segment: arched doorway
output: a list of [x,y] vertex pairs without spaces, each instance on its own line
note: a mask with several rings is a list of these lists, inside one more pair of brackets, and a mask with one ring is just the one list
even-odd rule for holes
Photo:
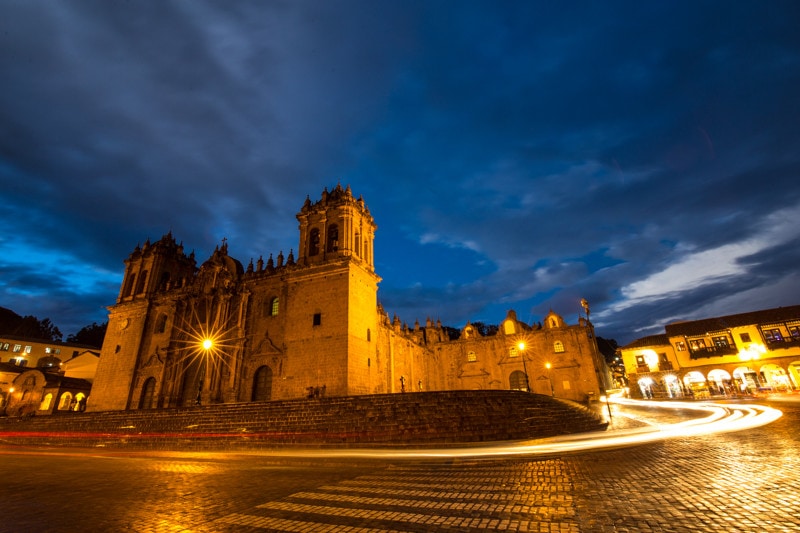
[[695,399],[704,399],[709,398],[710,395],[706,380],[702,373],[698,371],[693,371],[686,374],[683,379],[684,384],[686,388]]
[[724,396],[730,394],[732,386],[732,377],[727,371],[720,369],[713,369],[708,374],[708,379],[710,394]]
[[641,394],[642,398],[647,399],[652,399],[654,395],[655,383],[653,379],[649,377],[646,377],[639,379],[637,383],[639,387]]
[[749,367],[738,367],[733,372],[733,376],[737,389],[737,393],[744,394],[752,394],[758,390],[758,377],[755,371]]
[[153,401],[155,393],[155,388],[156,382],[155,378],[151,377],[145,381],[143,386],[139,402],[139,409],[150,409],[154,408]]
[[663,377],[664,387],[669,398],[678,398],[683,397],[683,392],[680,384],[680,380],[674,375],[670,374]]
[[792,383],[794,389],[800,389],[800,361],[794,361],[788,365],[788,373]]
[[271,397],[272,381],[273,373],[270,367],[266,366],[262,366],[257,369],[253,379],[253,385],[251,397],[251,401],[257,402],[260,401],[269,401]]
[[760,370],[760,374],[762,378],[762,385],[774,392],[789,392],[791,389],[789,378],[785,370],[776,364],[772,363],[769,363],[762,366]]
[[514,370],[510,375],[509,379],[510,389],[513,390],[519,390],[528,392],[529,390],[527,382],[526,374],[519,370]]

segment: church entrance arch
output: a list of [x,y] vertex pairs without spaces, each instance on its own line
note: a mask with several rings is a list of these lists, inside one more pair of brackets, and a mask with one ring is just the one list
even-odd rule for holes
[[525,373],[519,370],[515,370],[510,374],[509,381],[511,390],[517,390],[528,391],[527,379]]
[[155,378],[149,377],[145,382],[143,386],[139,402],[139,409],[153,409],[153,400],[155,392]]
[[264,401],[269,401],[271,398],[271,394],[273,373],[271,368],[265,365],[258,368],[254,375],[253,382],[253,386],[251,396],[251,401],[255,402]]

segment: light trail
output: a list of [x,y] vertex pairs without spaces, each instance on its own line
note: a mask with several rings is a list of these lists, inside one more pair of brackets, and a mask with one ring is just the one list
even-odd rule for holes
[[509,443],[500,443],[479,447],[411,449],[407,450],[387,449],[288,450],[273,450],[268,454],[290,457],[320,457],[393,459],[458,458],[484,458],[518,456],[550,455],[637,445],[674,438],[683,438],[702,435],[739,431],[769,424],[782,416],[782,411],[767,406],[751,404],[741,405],[730,405],[710,403],[641,401],[613,398],[609,402],[624,405],[663,409],[702,411],[708,415],[672,424],[651,424],[644,427],[604,432],[594,432]]

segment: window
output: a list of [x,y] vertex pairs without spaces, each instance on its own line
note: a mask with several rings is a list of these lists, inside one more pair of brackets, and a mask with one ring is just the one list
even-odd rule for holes
[[691,350],[694,351],[704,350],[706,348],[705,341],[702,339],[696,339],[689,341]]
[[10,344],[8,343],[2,343],[4,344],[0,345],[0,350],[4,351],[8,351],[10,346]]
[[765,339],[768,343],[783,342],[783,337],[779,329],[772,329],[768,330],[764,330]]
[[367,332],[367,341],[370,342],[371,340],[371,331],[368,327]]
[[751,338],[749,333],[740,333],[740,338],[742,342],[751,342]]
[[309,246],[309,256],[314,256],[319,254],[320,248],[319,249],[320,241],[320,233],[319,229],[315,228],[310,231]]
[[789,326],[788,328],[790,335],[793,339],[797,339],[800,338],[800,326]]
[[729,347],[729,344],[727,336],[716,336],[718,337],[713,337],[712,340],[714,344],[714,346],[723,348],[728,347]]
[[26,367],[28,363],[28,361],[24,359],[18,359],[18,366],[22,367]]
[[143,270],[140,275],[137,288],[136,293],[137,294],[143,293],[146,289],[146,284],[148,272],[147,270]]
[[565,351],[564,344],[560,341],[556,341],[554,344],[554,352],[557,353],[561,353]]
[[167,317],[167,315],[162,313],[163,314],[160,314],[158,319],[156,323],[155,332],[158,333],[164,333],[166,329]]
[[476,362],[477,360],[477,356],[475,352],[473,351],[469,351],[467,355],[467,358],[468,362]]
[[676,350],[679,351],[685,351],[686,349],[685,342],[683,341],[677,341],[676,344]]
[[270,304],[270,316],[277,316],[279,312],[279,298],[275,297],[271,299]]
[[638,355],[637,354],[636,359],[637,366],[645,366],[645,360],[643,355]]
[[512,358],[517,357],[518,355],[518,349],[516,346],[512,346],[509,350],[509,357]]
[[13,353],[18,353],[21,351],[22,347],[23,346],[19,344],[15,344],[13,348]]
[[125,292],[125,296],[130,296],[133,294],[133,290],[135,285],[136,274],[132,273],[128,279],[128,284],[127,288]]
[[55,356],[56,355],[60,354],[60,348],[56,348],[54,351]]
[[327,235],[326,252],[336,252],[338,249],[338,234],[339,236],[338,227],[336,224],[332,224],[332,225],[328,227]]
[[315,313],[313,316],[313,326],[317,326],[321,325],[321,313]]
[[25,346],[25,348],[24,353],[29,354],[31,353],[32,347],[32,346],[27,345],[29,346]]

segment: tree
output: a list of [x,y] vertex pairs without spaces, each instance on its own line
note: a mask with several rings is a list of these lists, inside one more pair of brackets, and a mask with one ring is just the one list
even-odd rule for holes
[[598,348],[600,352],[604,357],[607,363],[613,362],[616,356],[616,352],[619,347],[617,341],[613,339],[605,339],[598,336],[596,339]]
[[99,325],[93,322],[92,324],[84,327],[76,333],[72,334],[67,337],[67,342],[77,344],[81,344],[98,347],[98,348],[102,347],[108,324],[107,322]]
[[54,341],[62,341],[63,335],[48,317],[40,321],[36,316],[29,315],[22,317],[12,311],[0,307],[0,333],[10,335],[34,339]]

